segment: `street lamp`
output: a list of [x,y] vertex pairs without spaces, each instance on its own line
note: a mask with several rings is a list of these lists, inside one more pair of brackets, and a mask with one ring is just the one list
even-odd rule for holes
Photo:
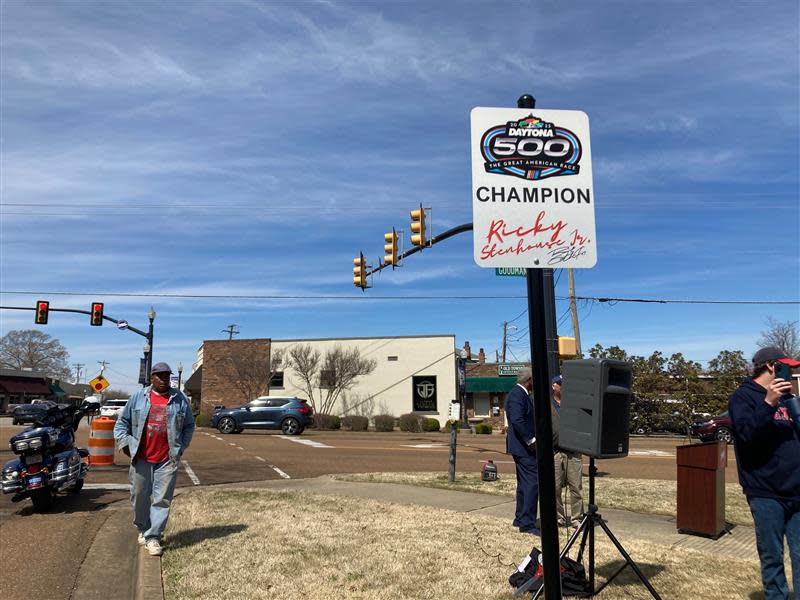
[[147,336],[147,343],[145,344],[146,370],[146,378],[149,378],[150,371],[152,366],[153,331],[154,327],[154,320],[156,316],[156,312],[152,306],[151,307],[147,314],[149,320],[149,324]]
[[183,367],[182,363],[179,362],[177,367],[178,375],[178,384],[177,386],[179,391],[181,390],[181,386],[182,376]]

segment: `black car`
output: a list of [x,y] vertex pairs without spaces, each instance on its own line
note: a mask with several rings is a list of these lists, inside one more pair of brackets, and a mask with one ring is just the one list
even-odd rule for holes
[[16,406],[12,414],[12,423],[16,425],[28,423],[32,423],[38,418],[44,415],[48,409],[56,406],[56,403],[48,400],[42,400]]
[[313,420],[313,411],[306,400],[294,397],[275,397],[263,396],[255,399],[240,407],[233,408],[217,407],[211,419],[211,425],[224,434],[237,433],[246,428],[279,429],[286,435],[299,435]]

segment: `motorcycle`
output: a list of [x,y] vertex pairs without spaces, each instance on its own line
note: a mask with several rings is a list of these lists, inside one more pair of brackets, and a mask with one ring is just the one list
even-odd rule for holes
[[99,413],[100,404],[96,399],[87,400],[79,406],[53,406],[36,418],[32,427],[11,437],[9,441],[10,448],[18,457],[7,462],[3,468],[0,482],[3,494],[15,493],[11,502],[18,502],[30,497],[36,512],[45,512],[51,508],[55,500],[55,494],[64,491],[76,493],[82,489],[89,467],[89,450],[75,447],[75,433],[82,417]]

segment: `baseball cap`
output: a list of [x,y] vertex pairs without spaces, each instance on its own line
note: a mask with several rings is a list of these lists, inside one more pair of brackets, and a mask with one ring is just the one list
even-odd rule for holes
[[551,384],[557,384],[561,385],[563,380],[563,379],[562,375],[557,375],[551,379]]
[[794,368],[800,367],[800,361],[794,360],[787,357],[785,352],[783,352],[779,347],[766,347],[758,350],[754,355],[752,361],[754,365],[759,365],[771,362],[780,362]]
[[151,370],[151,374],[157,373],[161,373],[165,372],[172,373],[170,366],[164,362],[158,362],[152,366]]

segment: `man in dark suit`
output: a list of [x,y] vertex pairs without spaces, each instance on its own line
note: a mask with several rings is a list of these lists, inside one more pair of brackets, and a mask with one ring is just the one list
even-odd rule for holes
[[507,438],[507,453],[512,455],[516,468],[517,487],[516,498],[516,511],[513,523],[521,532],[541,535],[540,530],[536,527],[538,495],[538,474],[536,452],[536,439],[534,410],[530,395],[532,388],[532,373],[530,368],[522,368],[517,377],[517,384],[509,393],[505,401],[505,406],[508,423]]

